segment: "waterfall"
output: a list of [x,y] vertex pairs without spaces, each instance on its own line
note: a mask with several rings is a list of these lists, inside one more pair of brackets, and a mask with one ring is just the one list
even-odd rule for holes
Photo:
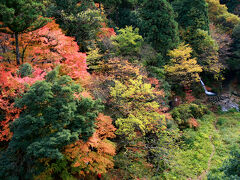
[[207,90],[205,86],[205,85],[201,79],[200,80],[201,84],[203,87],[206,93]]
[[200,80],[201,84],[203,87],[206,95],[211,96],[215,96],[216,94],[217,93],[210,92],[206,89],[205,85],[201,79]]
[[[238,111],[239,111],[239,105],[230,98],[232,97],[227,97],[223,99],[220,99],[219,103],[218,101],[217,104],[221,106],[222,111],[226,112],[227,111],[234,108],[235,109]],[[216,97],[211,97],[214,98],[219,98],[219,96],[216,96],[217,94],[212,92],[207,91],[206,87],[205,86],[205,85],[201,79],[200,80],[201,84],[204,89],[206,95],[210,96],[214,96]]]

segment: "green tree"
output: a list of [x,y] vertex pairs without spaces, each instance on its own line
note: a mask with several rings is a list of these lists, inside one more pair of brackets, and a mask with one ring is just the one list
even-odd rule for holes
[[67,0],[61,1],[63,0],[56,0],[54,4],[50,9],[49,7],[49,16],[52,16],[56,18],[56,21],[60,26],[66,33],[68,36],[72,36],[75,37],[78,44],[80,48],[80,50],[85,52],[88,51],[91,46],[93,46],[98,36],[97,36],[101,31],[102,24],[105,20],[104,16],[102,16],[101,11],[94,5],[93,1],[83,1],[80,3],[76,0],[71,1]]
[[0,20],[2,23],[0,26],[0,32],[6,32],[4,33],[14,34],[15,39],[16,53],[16,62],[18,66],[20,63],[19,42],[19,34],[35,30],[41,27],[47,22],[47,18],[40,17],[42,14],[44,10],[44,5],[40,2],[36,0],[1,0],[0,5]]
[[116,36],[112,36],[113,44],[115,46],[117,53],[117,55],[135,55],[139,52],[143,42],[143,38],[138,33],[139,30],[137,28],[135,29],[134,30],[132,26],[128,27],[124,28],[126,29],[121,29],[117,32],[120,33]]
[[193,32],[190,32],[186,31],[184,35],[184,40],[191,45],[191,46],[193,50],[193,56],[197,58],[197,61],[199,65],[201,65],[204,71],[213,74],[216,78],[219,77],[219,74],[222,68],[222,64],[219,61],[219,56],[218,52],[219,48],[215,40],[210,36],[208,32],[200,29],[198,29]]
[[231,151],[230,153],[230,157],[223,162],[223,166],[218,170],[221,172],[221,177],[219,177],[212,173],[209,174],[208,177],[209,180],[213,180],[217,179],[222,180],[239,180],[240,178],[240,152],[239,145],[237,146],[233,146]]
[[[138,22],[140,21],[139,10],[141,6],[141,1],[143,0],[121,0],[121,3],[118,4],[115,9],[112,13],[109,13],[111,18],[112,19],[114,20],[118,27],[123,28],[126,26],[129,26],[138,27]],[[107,12],[107,9],[106,10]]]
[[231,69],[235,70],[239,70],[240,68],[240,63],[239,65],[240,59],[240,38],[239,40],[240,34],[240,24],[236,26],[233,30],[232,36],[233,40],[232,47],[232,54],[228,62],[229,65]]
[[156,99],[164,95],[163,91],[155,91],[151,84],[142,82],[144,77],[140,76],[136,79],[130,79],[124,83],[122,83],[115,79],[115,87],[111,87],[111,95],[113,98],[113,102],[119,106],[124,109],[125,113],[128,114],[126,118],[119,118],[116,120],[116,124],[118,127],[116,134],[120,135],[124,135],[125,139],[133,140],[136,136],[138,130],[144,135],[148,132],[152,131],[154,132],[165,129],[165,116],[158,112],[162,109],[161,104]]
[[[58,70],[54,70],[47,75],[46,80],[36,82],[22,98],[16,101],[16,106],[20,108],[25,107],[19,118],[12,123],[11,130],[14,134],[6,152],[2,155],[0,155],[0,179],[32,179],[32,176],[43,171],[46,167],[57,161],[64,161],[64,156],[63,151],[65,146],[82,139],[85,141],[93,134],[95,120],[101,108],[98,101],[96,101],[86,98],[81,97],[81,87],[73,82],[69,76],[58,76]],[[41,169],[37,167],[43,167]]]
[[168,1],[164,0],[153,0],[151,1],[146,1],[143,3],[141,13],[140,11],[141,17],[141,24],[139,25],[141,32],[142,35],[151,43],[154,48],[158,51],[165,57],[169,49],[170,50],[176,48],[177,45],[179,41],[178,29],[178,25],[176,21],[174,19],[174,13],[171,5]]
[[219,49],[217,44],[210,35],[209,28],[208,5],[205,0],[177,0],[173,2],[173,6],[175,10],[178,14],[177,20],[179,24],[181,33],[181,38],[188,44],[192,47],[193,51],[192,55],[197,58],[198,64],[202,66],[204,71],[209,73],[214,74],[215,78],[219,78],[219,72],[221,71],[222,65],[219,61],[219,56],[218,51]]
[[32,74],[33,70],[32,66],[30,65],[32,64],[26,63],[22,64],[19,68],[18,75],[20,75],[21,78],[26,77]]
[[180,24],[178,25],[184,29],[194,30],[195,29],[201,29],[207,31],[209,31],[209,24],[208,13],[207,4],[205,0],[178,0],[173,2],[173,6],[175,10],[178,13],[177,22]]
[[228,11],[237,15],[240,15],[240,1],[238,0],[220,0],[221,5],[222,4],[226,4],[227,8],[228,6]]

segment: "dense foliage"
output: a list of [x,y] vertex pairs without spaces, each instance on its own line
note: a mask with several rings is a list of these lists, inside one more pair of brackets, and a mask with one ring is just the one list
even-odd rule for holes
[[143,35],[147,40],[147,41],[151,43],[154,48],[158,51],[165,57],[167,53],[167,51],[172,49],[176,47],[178,43],[179,39],[178,30],[178,25],[174,18],[174,13],[172,8],[168,1],[164,0],[154,0],[152,1],[145,1],[145,3],[143,3],[143,7],[140,13],[141,13],[141,19],[142,23],[140,25],[141,31]]
[[14,34],[15,39],[16,53],[16,62],[18,66],[20,63],[20,57],[18,43],[18,37],[20,33],[31,31],[40,27],[43,26],[47,19],[42,17],[41,16],[44,10],[44,5],[40,2],[35,1],[37,0],[26,0],[22,1],[12,0],[5,0],[1,2],[0,7],[1,8],[0,15],[0,20],[2,23],[0,27],[0,32],[6,32],[4,33]]
[[[74,84],[70,77],[66,76],[59,77],[57,70],[48,73],[45,81],[36,82],[24,96],[16,102],[16,107],[25,109],[21,113],[19,118],[14,121],[11,127],[11,131],[14,133],[5,155],[1,155],[3,159],[1,161],[1,167],[5,164],[5,168],[1,168],[1,178],[6,178],[23,177],[28,178],[34,174],[37,163],[46,161],[50,163],[55,160],[61,160],[64,156],[62,152],[64,146],[68,145],[82,138],[85,142],[94,132],[94,121],[99,111],[100,105],[92,100],[80,97],[81,87],[75,84]],[[17,168],[13,168],[12,163],[16,164]],[[31,165],[35,168],[28,170]]]
[[240,5],[239,0],[65,0],[0,0],[0,179],[7,180],[34,180],[121,179],[125,180],[134,179],[195,179],[226,180],[239,179],[239,159],[240,115],[239,111],[240,95],[240,68],[239,64],[240,52]]

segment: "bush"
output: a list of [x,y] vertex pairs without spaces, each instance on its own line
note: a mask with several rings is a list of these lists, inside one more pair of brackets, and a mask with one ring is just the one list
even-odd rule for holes
[[26,63],[22,64],[19,68],[18,75],[22,76],[21,77],[21,78],[31,75],[33,71],[32,67],[29,63]]
[[192,118],[201,118],[203,115],[208,113],[208,111],[207,107],[203,105],[191,104],[183,104],[175,108],[171,111],[171,114],[174,120],[179,126],[180,128],[184,128],[189,127],[189,119]]
[[220,117],[219,119],[218,117],[217,125],[221,126],[226,123],[227,120],[228,122],[228,119],[224,117]]
[[[117,177],[124,180],[127,179],[134,179],[143,178],[149,179],[152,175],[152,168],[151,164],[148,163],[145,157],[146,154],[144,153],[147,153],[138,149],[137,149],[134,151],[130,150],[130,147],[127,152],[124,153],[122,152],[115,156],[115,167],[117,167],[118,171],[116,172],[111,172],[108,174],[114,174],[113,177],[117,175]],[[114,179],[116,178],[111,178]]]

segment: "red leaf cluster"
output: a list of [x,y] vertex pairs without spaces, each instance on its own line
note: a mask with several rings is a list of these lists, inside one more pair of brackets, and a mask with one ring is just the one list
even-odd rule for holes
[[26,90],[26,86],[24,85],[28,84],[30,85],[32,84],[38,80],[43,80],[44,77],[46,73],[42,71],[42,70],[38,68],[34,68],[34,71],[31,77],[25,77],[21,78],[21,77],[17,75],[16,71],[17,71],[16,67],[9,67],[4,64],[0,64],[0,91],[1,89],[0,96],[0,115],[2,118],[0,122],[0,141],[9,141],[11,138],[12,134],[10,133],[9,124],[11,122],[18,118],[21,111],[21,109],[15,108],[14,103],[15,99],[21,97],[21,93],[22,95]]
[[112,124],[112,119],[108,116],[106,116],[100,113],[95,123],[97,127],[95,133],[89,139],[87,142],[80,140],[73,144],[66,146],[65,153],[69,160],[72,161],[72,167],[76,167],[79,168],[79,175],[95,174],[102,173],[106,173],[108,168],[113,168],[114,163],[113,162],[113,157],[115,154],[115,145],[106,138],[114,138],[115,134],[114,133],[116,129]]

